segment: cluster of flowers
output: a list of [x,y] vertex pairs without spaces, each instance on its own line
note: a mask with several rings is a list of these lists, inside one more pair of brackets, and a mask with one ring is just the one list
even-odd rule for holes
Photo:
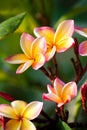
[[[6,60],[8,63],[15,64],[21,64],[18,68],[16,72],[18,74],[20,74],[27,70],[31,65],[33,69],[37,70],[43,66],[43,65],[54,57],[55,53],[60,53],[64,52],[70,48],[75,45],[74,39],[72,37],[74,32],[76,32],[83,36],[87,37],[87,29],[85,28],[76,27],[73,20],[66,20],[62,22],[61,22],[57,28],[57,30],[55,31],[50,27],[43,27],[35,28],[34,30],[34,34],[35,34],[37,38],[35,38],[29,34],[25,33],[23,33],[20,39],[20,45],[23,52],[24,53],[14,55],[7,58]],[[1,104],[0,107],[0,112],[1,120],[3,117],[7,118],[11,118],[5,125],[5,130],[34,130],[36,129],[34,125],[30,120],[32,120],[37,117],[40,113],[42,109],[43,105],[43,102],[35,101],[28,104],[26,102],[18,100],[16,100],[11,102],[11,105],[5,104]],[[56,76],[52,84],[54,86],[48,85],[47,86],[48,93],[44,93],[42,97],[45,100],[56,102],[58,108],[59,108],[68,102],[70,102],[77,94],[77,86],[75,82],[73,81],[70,82],[65,84],[65,83]],[[79,54],[82,56],[87,56],[87,41],[83,41],[79,46]],[[85,96],[84,87],[82,87],[82,92]],[[85,83],[85,86],[87,86],[87,83]]]

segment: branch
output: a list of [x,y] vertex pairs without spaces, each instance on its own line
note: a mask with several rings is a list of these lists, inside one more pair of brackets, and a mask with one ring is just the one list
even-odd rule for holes
[[52,83],[53,83],[53,78],[51,74],[49,74],[47,70],[43,67],[41,67],[40,70],[49,78]]
[[72,122],[67,124],[72,128],[84,128],[82,129],[87,128],[87,123],[80,123],[76,122]]
[[74,79],[74,80],[77,84],[81,79],[87,70],[87,62],[86,65],[83,69],[79,56],[78,47],[78,40],[77,42],[76,38],[74,38],[75,42],[74,48],[74,52],[76,57],[76,61],[75,62],[74,58],[71,58],[72,63],[75,71],[76,75]]
[[58,68],[56,58],[56,53],[53,58],[54,67],[55,67],[54,77],[55,79],[56,74],[57,76]]

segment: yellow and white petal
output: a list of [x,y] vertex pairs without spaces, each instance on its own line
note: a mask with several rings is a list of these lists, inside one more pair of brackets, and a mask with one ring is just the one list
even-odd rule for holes
[[54,38],[54,42],[56,42],[60,40],[65,39],[67,37],[71,37],[73,35],[74,29],[74,21],[72,20],[66,20],[62,22],[61,22],[58,27],[55,34]]
[[65,85],[62,90],[61,97],[65,103],[66,100],[67,101],[69,101],[77,95],[77,86],[75,82],[70,82],[66,84]]
[[76,32],[81,35],[87,38],[87,28],[76,27],[75,25],[75,32]]
[[66,84],[58,78],[57,77],[54,81],[54,88],[56,93],[60,98],[61,94],[61,93],[63,86]]
[[16,74],[20,74],[27,70],[33,63],[35,61],[31,60],[29,60],[23,64],[21,64],[18,68],[16,72]]
[[34,57],[39,53],[45,54],[45,53],[47,49],[47,47],[46,42],[44,37],[40,37],[40,38],[35,39],[33,43],[32,44],[31,50],[32,52],[32,56]]
[[5,128],[5,130],[21,130],[21,121],[17,120],[12,120],[14,119],[10,120],[6,123]]
[[30,103],[26,106],[26,107],[22,115],[23,115],[24,118],[31,120],[37,117],[37,115],[38,117],[42,109],[43,105],[43,103],[38,101],[34,101]]
[[1,104],[0,107],[0,116],[1,116],[9,118],[17,119],[17,116],[14,110],[10,105],[6,104]]
[[36,130],[35,125],[30,121],[26,119],[23,119],[21,127],[21,130]]
[[27,62],[28,58],[25,54],[18,54],[11,56],[5,59],[6,62],[13,64],[20,64],[26,62]]
[[22,49],[26,56],[30,57],[30,52],[32,43],[34,40],[34,38],[30,35],[26,33],[23,33],[20,39],[20,45]]
[[87,41],[83,41],[85,42],[80,43],[79,48],[79,54],[82,56],[87,56]]
[[56,49],[58,53],[59,53],[63,52],[67,50],[71,47],[73,46],[74,42],[74,40],[70,37],[67,38],[62,40],[56,43],[56,48],[58,49]]
[[56,51],[56,47],[54,45],[53,48],[47,50],[46,55],[45,53],[46,61],[48,61],[54,57],[52,56],[54,56]]
[[33,61],[32,68],[36,70],[37,70],[44,65],[45,61],[45,56],[43,54],[39,53],[38,53],[35,58],[34,63]]
[[17,115],[22,115],[22,113],[25,108],[27,104],[25,101],[18,100],[14,100],[16,101],[11,102],[11,106],[12,106]]
[[35,28],[34,31],[35,35],[38,37],[42,36],[45,37],[45,38],[48,44],[49,42],[49,44],[53,43],[54,34],[55,34],[54,30],[50,27],[45,26],[43,27]]

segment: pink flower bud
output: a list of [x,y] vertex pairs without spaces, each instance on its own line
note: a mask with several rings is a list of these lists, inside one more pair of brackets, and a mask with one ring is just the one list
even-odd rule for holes
[[87,101],[87,82],[85,82],[81,87],[81,92],[82,102],[83,102]]

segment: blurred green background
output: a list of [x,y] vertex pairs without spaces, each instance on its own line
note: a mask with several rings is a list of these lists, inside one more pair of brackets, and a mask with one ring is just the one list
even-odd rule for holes
[[[23,31],[32,34],[34,37],[33,28],[39,26],[50,26],[56,29],[56,28],[59,23],[60,22],[65,19],[74,19],[75,21],[75,25],[77,25],[83,27],[87,27],[87,0],[6,0],[0,0],[0,22],[2,22],[7,19],[23,12],[27,12],[27,15],[26,15],[18,29],[13,33],[0,40],[0,91],[6,92],[12,96],[16,99],[19,99],[24,100],[28,102],[35,100],[37,100],[42,101],[41,97],[42,97],[43,92],[47,92],[46,87],[46,86],[49,82],[49,81],[43,73],[38,70],[39,71],[36,71],[31,68],[30,68],[25,72],[23,74],[17,75],[15,73],[18,66],[19,65],[12,65],[5,62],[5,58],[11,55],[22,52],[20,46],[20,37]],[[72,49],[68,50],[68,51],[61,54],[57,54],[58,70],[58,75],[63,81],[68,82],[74,79],[74,71],[73,66],[70,59],[75,56],[72,47]],[[44,109],[48,109],[50,113],[53,110],[48,108],[55,108],[54,107],[53,103],[47,103],[47,105],[45,101]],[[87,39],[83,37],[76,34],[73,35],[78,38],[79,44],[82,40],[86,40]],[[84,67],[87,57],[80,57],[81,61]],[[81,81],[80,80],[79,87],[87,78],[87,74],[85,74],[85,75]],[[2,103],[6,101],[1,98],[0,99],[0,103]],[[50,66],[52,67],[51,63],[49,63],[44,66]]]

